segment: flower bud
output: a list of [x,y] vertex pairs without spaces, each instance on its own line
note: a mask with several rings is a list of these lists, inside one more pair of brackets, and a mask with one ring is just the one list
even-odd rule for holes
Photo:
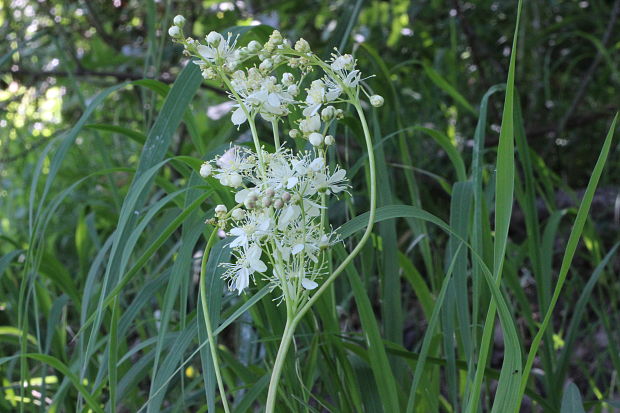
[[275,209],[280,209],[282,208],[284,203],[283,202],[281,199],[276,199],[273,204],[273,205]]
[[217,78],[217,73],[214,69],[209,67],[203,70],[202,73],[203,78],[207,79],[208,80],[213,80]]
[[238,221],[244,218],[246,214],[244,209],[238,208],[234,210],[233,210],[231,214],[232,218],[237,221]]
[[200,172],[201,177],[205,178],[211,175],[213,169],[210,163],[206,162],[202,164],[200,168]]
[[370,102],[372,106],[376,107],[380,107],[383,106],[384,102],[384,98],[382,96],[378,95],[372,95],[370,98]]
[[307,41],[302,38],[301,38],[296,42],[295,46],[295,50],[300,53],[306,53],[310,52],[310,46]]
[[242,178],[239,174],[235,173],[233,174],[231,174],[228,180],[228,186],[235,188],[239,187],[242,183]]
[[307,134],[318,131],[320,129],[321,125],[321,121],[319,115],[315,115],[302,120],[301,120],[299,125],[300,129],[302,132]]
[[260,63],[259,68],[260,70],[265,71],[271,69],[273,65],[272,61],[269,59],[265,59]]
[[323,143],[324,138],[323,135],[317,132],[314,132],[309,135],[309,140],[312,145],[316,147],[321,146]]
[[261,44],[257,41],[255,40],[251,40],[253,41],[250,41],[247,47],[247,49],[251,52],[255,53],[261,50],[262,48]]
[[182,37],[182,33],[181,29],[177,26],[171,26],[168,31],[168,34],[173,38],[180,38]]
[[184,25],[186,21],[184,17],[182,15],[178,15],[174,17],[173,21],[174,25],[180,27],[181,29]]
[[270,36],[268,42],[275,46],[283,42],[283,38],[281,34],[278,30],[274,30]]
[[334,118],[336,113],[336,109],[332,106],[326,106],[321,112],[321,119],[326,122]]
[[265,208],[266,206],[266,208],[271,206],[273,201],[271,198],[263,198],[262,203]]
[[294,84],[294,77],[291,73],[287,72],[282,75],[282,79],[281,83],[286,86],[289,86]]
[[219,43],[224,40],[222,35],[217,32],[213,31],[212,31],[207,35],[206,40],[206,42],[210,45],[214,47],[218,47]]
[[296,138],[300,137],[300,133],[299,130],[295,129],[291,129],[288,134],[292,138]]
[[293,84],[293,85],[288,86],[287,91],[290,95],[294,97],[298,95],[299,94],[299,90],[298,86]]
[[291,198],[291,194],[288,192],[284,192],[282,195],[282,201],[287,202],[289,202]]
[[270,198],[272,198],[274,196],[275,192],[272,188],[268,188],[265,192],[265,195]]
[[326,137],[325,135],[324,142],[326,146],[328,146],[333,145],[335,142],[335,140],[333,136],[331,135],[327,135]]
[[336,119],[340,120],[344,118],[344,113],[342,109],[337,109],[335,115]]
[[221,204],[220,204],[215,207],[215,214],[218,215],[223,215],[227,213],[227,208],[225,205]]

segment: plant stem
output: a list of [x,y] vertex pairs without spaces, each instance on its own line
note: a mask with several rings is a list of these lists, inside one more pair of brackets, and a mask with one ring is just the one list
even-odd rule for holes
[[274,144],[276,148],[276,152],[280,147],[280,141],[279,134],[278,123],[276,119],[275,119],[271,121],[272,125],[274,141]]
[[293,319],[288,315],[287,315],[287,320],[281,342],[278,351],[270,380],[267,399],[265,413],[274,413],[278,385],[284,363],[289,347],[291,343],[296,326]]
[[200,294],[202,307],[208,338],[210,350],[220,394],[225,412],[230,413],[230,411],[221,375],[216,349],[215,339],[208,310],[206,295],[206,265],[210,251],[217,237],[217,228],[214,228],[209,238],[202,257],[200,279]]
[[296,327],[304,316],[313,305],[343,271],[346,267],[361,251],[371,234],[376,214],[376,171],[372,140],[364,113],[357,97],[353,104],[356,109],[362,125],[368,154],[368,158],[370,173],[370,204],[368,224],[364,233],[358,244],[347,257],[325,281],[312,297],[293,315],[287,311],[287,321],[283,337],[276,357],[276,361],[271,376],[265,413],[273,413],[275,406],[275,400],[282,367]]

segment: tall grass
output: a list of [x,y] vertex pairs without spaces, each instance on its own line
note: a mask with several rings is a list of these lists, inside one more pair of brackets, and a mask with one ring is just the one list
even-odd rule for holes
[[[426,62],[408,62],[459,116],[476,125],[471,147],[460,147],[448,131],[402,116],[402,92],[392,83],[400,68],[387,66],[376,49],[364,43],[356,52],[361,65],[378,74],[367,83],[387,99],[384,109],[355,108],[369,120],[378,181],[378,207],[374,218],[365,209],[371,195],[364,178],[373,174],[360,125],[345,118],[346,127],[333,131],[342,144],[329,157],[346,166],[352,179],[352,195],[330,205],[330,215],[344,243],[331,250],[334,265],[345,261],[341,274],[298,322],[288,356],[283,360],[276,412],[546,412],[613,411],[618,383],[601,383],[620,368],[616,331],[617,316],[598,300],[601,286],[618,295],[609,269],[617,260],[618,240],[606,251],[588,214],[612,146],[618,114],[611,121],[606,137],[590,137],[599,154],[577,208],[558,209],[553,200],[557,188],[570,192],[528,144],[519,96],[521,1],[512,21],[515,28],[507,77],[488,89],[475,105],[439,69]],[[0,411],[176,412],[180,411],[233,412],[262,411],[267,401],[267,388],[287,319],[286,308],[275,305],[276,295],[260,280],[247,295],[234,296],[225,289],[219,265],[231,256],[225,240],[217,242],[205,220],[212,217],[215,204],[233,204],[231,196],[215,179],[198,177],[200,163],[227,148],[231,127],[205,123],[204,106],[220,100],[219,94],[198,92],[203,80],[196,65],[186,65],[171,87],[155,80],[125,82],[101,91],[87,103],[78,121],[40,150],[32,163],[27,193],[18,199],[28,211],[20,243],[5,236],[0,261],[0,304],[5,308],[0,329]],[[574,348],[590,333],[587,320],[594,312],[609,339],[607,356],[614,367],[579,380],[590,387],[566,384],[570,369],[579,364]],[[114,109],[114,98],[136,90],[155,105],[144,111],[144,130],[96,121],[97,111]],[[163,44],[155,37],[155,2],[148,2],[149,50],[145,71],[161,65]],[[333,43],[345,51],[363,4],[355,2],[343,20],[345,29]],[[446,155],[445,170],[422,170],[421,143]],[[101,152],[139,148],[139,155],[127,165],[89,149],[97,142]],[[510,236],[516,207],[524,214],[524,239]],[[487,147],[486,135],[490,122],[501,121],[498,146]],[[246,39],[264,39],[268,27],[235,29]],[[82,157],[97,157],[98,170],[82,170]],[[504,93],[501,118],[495,120],[491,105]],[[365,236],[370,239],[350,263],[347,258]],[[431,182],[438,190],[432,197],[424,186]],[[217,387],[225,389],[230,399],[221,401]],[[369,218],[378,225],[364,236]],[[524,274],[530,274],[534,287],[525,287]]]

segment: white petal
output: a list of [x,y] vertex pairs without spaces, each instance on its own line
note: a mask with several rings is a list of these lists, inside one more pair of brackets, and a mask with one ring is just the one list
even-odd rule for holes
[[248,269],[244,268],[242,268],[238,273],[236,278],[235,281],[235,290],[237,290],[239,295],[240,295],[243,290],[244,289],[249,286],[249,276],[250,274]]
[[303,250],[304,250],[304,244],[297,244],[291,249],[291,253],[294,255],[298,254],[299,253]]
[[265,272],[267,269],[267,267],[262,261],[258,260],[254,260],[256,261],[252,261],[251,265],[253,270],[259,272]]
[[202,45],[201,45],[197,47],[197,51],[203,58],[208,59],[213,59],[215,58],[217,54],[214,48],[208,46]]
[[287,181],[287,183],[286,188],[289,189],[293,188],[298,182],[298,178],[296,177],[290,177]]
[[279,96],[275,93],[270,93],[268,96],[267,101],[270,105],[276,107],[280,106],[280,100]]
[[302,280],[302,285],[305,289],[310,290],[312,290],[318,287],[318,284],[314,281],[305,278],[303,279]]
[[255,243],[254,245],[248,249],[246,254],[246,258],[249,262],[253,262],[254,261],[259,260],[262,253],[261,249]]
[[243,203],[250,192],[250,189],[243,189],[235,194],[235,202],[239,203]]
[[231,117],[231,121],[236,125],[240,125],[244,123],[247,119],[246,115],[241,107],[238,107],[233,113]]

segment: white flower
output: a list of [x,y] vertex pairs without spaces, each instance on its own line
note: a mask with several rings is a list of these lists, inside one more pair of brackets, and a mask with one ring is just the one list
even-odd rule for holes
[[301,120],[299,124],[299,128],[301,132],[307,134],[318,131],[321,126],[321,121],[319,115],[314,115]]
[[307,91],[306,103],[307,105],[303,112],[304,116],[312,116],[316,114],[322,105],[328,101],[326,96],[327,92],[325,85],[323,81],[319,79],[312,82],[310,87]]
[[262,237],[270,235],[271,229],[271,220],[267,215],[248,214],[245,222],[243,226],[232,228],[230,231],[230,235],[236,237],[233,241],[229,244],[231,248],[236,248],[242,246],[246,249],[250,242],[259,241]]
[[331,135],[326,135],[324,141],[325,145],[329,146],[334,144],[335,142],[335,140],[333,136]]
[[199,45],[196,49],[200,56],[212,64],[221,65],[228,69],[234,68],[238,63],[240,59],[239,51],[235,48],[236,44],[236,40],[232,40],[232,36],[230,33],[227,39],[224,39],[218,32],[211,32],[207,37],[207,41],[208,45]]
[[327,192],[327,194],[337,194],[345,191],[348,187],[346,176],[346,170],[342,169],[337,169],[334,173],[330,175],[323,173],[318,173],[315,178],[312,182],[313,188],[318,192]]
[[224,278],[229,279],[229,287],[231,290],[235,290],[240,294],[245,288],[249,286],[249,280],[250,276],[257,272],[261,273],[267,271],[267,266],[260,260],[262,252],[258,245],[252,245],[252,246],[234,254],[237,260],[235,264],[227,263],[221,265],[228,268],[223,275]]

